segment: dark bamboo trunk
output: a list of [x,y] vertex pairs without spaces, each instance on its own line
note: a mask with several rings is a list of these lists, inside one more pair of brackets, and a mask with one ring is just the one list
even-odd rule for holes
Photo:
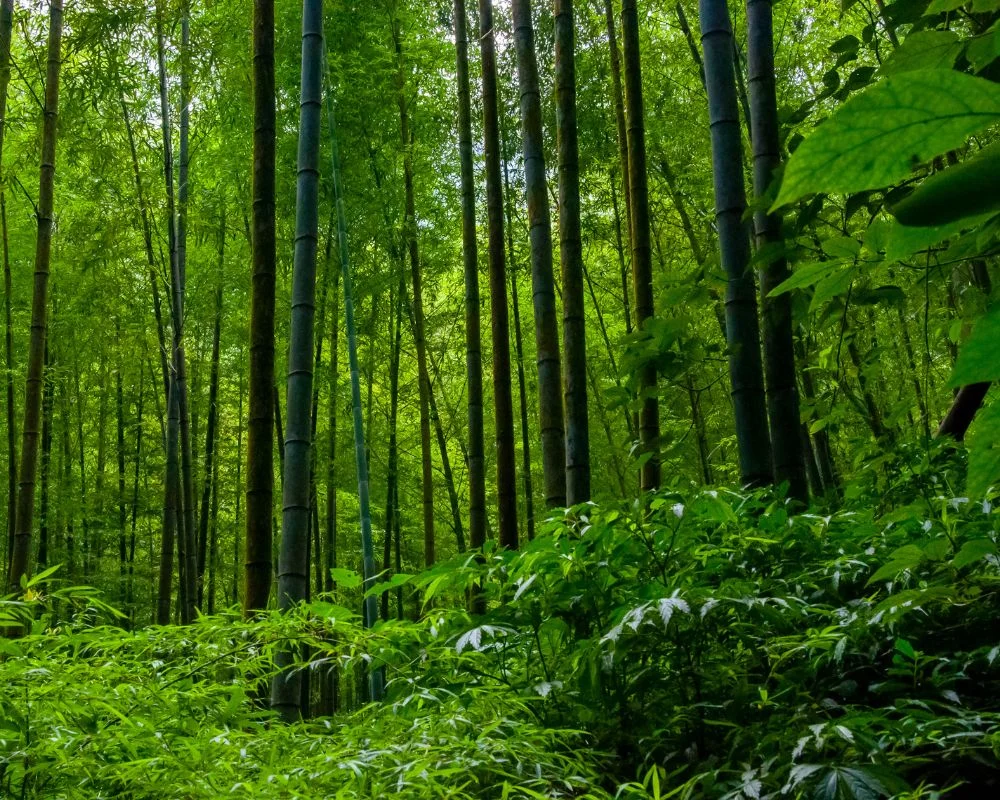
[[9,583],[11,591],[19,591],[21,579],[30,573],[31,536],[35,502],[35,479],[38,463],[48,292],[48,284],[53,224],[53,201],[63,10],[62,0],[51,0],[49,7],[50,17],[48,40],[39,190],[36,215],[37,229],[31,319],[31,330],[27,369],[18,498]]
[[484,110],[484,140],[487,192],[489,272],[494,399],[494,418],[496,434],[497,489],[499,538],[501,546],[516,549],[518,544],[516,509],[515,459],[513,409],[510,374],[510,356],[508,311],[506,299],[506,272],[499,127],[496,58],[492,0],[479,0],[483,106]]
[[273,393],[274,378],[275,232],[275,85],[274,62],[274,0],[254,0],[253,35],[254,117],[253,163],[252,284],[250,323],[249,414],[247,425],[246,525],[244,613],[249,614],[267,607],[271,587],[272,563],[273,457],[272,441],[274,418]]
[[[802,441],[792,326],[791,293],[769,298],[769,293],[790,276],[787,261],[782,254],[766,259],[760,268],[762,328],[767,408],[773,453],[774,480],[788,483],[789,496],[803,504],[808,503],[808,489]],[[753,217],[758,250],[774,249],[781,254],[785,248],[781,216],[761,208],[781,160],[780,129],[776,98],[771,0],[747,0],[749,96],[753,154],[754,195],[759,209]]]
[[[323,62],[323,0],[304,0],[302,8],[301,82],[296,205],[296,230],[292,285],[292,310],[288,364],[281,540],[278,575],[278,606],[286,612],[307,598],[309,579],[309,563],[311,412],[317,251],[319,230],[319,171]],[[271,707],[287,722],[302,716],[302,671],[289,668],[295,659],[294,651],[287,646],[278,651],[276,665],[279,669],[272,683]]]
[[50,534],[49,530],[50,514],[50,482],[52,435],[54,404],[54,383],[52,375],[52,365],[51,350],[46,340],[42,410],[41,458],[40,475],[39,536],[37,562],[39,569],[43,569],[49,565]]
[[469,501],[469,528],[470,546],[474,549],[482,548],[486,538],[486,503],[480,303],[477,232],[475,199],[473,148],[472,139],[467,17],[465,0],[454,0],[458,98],[458,132],[461,182],[463,265],[465,300],[466,373],[467,377],[469,442],[468,449]]
[[727,275],[726,320],[729,368],[742,485],[762,486],[772,480],[772,464],[760,347],[760,338],[754,282],[750,266],[750,233],[744,219],[746,200],[742,163],[742,148],[732,49],[732,31],[725,0],[701,0],[700,13],[709,104],[716,214],[722,264]]
[[560,241],[560,253],[562,284],[564,365],[562,370],[565,414],[566,501],[569,506],[589,501],[591,479],[587,385],[583,263],[580,206],[579,148],[577,130],[574,14],[572,0],[555,0],[555,70],[557,114]]
[[[631,200],[632,262],[636,325],[640,330],[654,314],[654,301],[644,118],[639,43],[638,15],[635,0],[624,0],[622,6],[623,57],[627,136],[629,161],[629,188]],[[642,366],[638,378],[638,391],[641,402],[639,418],[639,437],[644,453],[650,454],[642,467],[641,486],[644,491],[656,489],[660,484],[658,378],[655,363],[649,362]]]
[[[0,188],[0,223],[2,230],[6,331],[5,337],[6,395],[8,495],[7,500],[7,532],[5,546],[5,569],[8,576],[14,541],[17,489],[16,414],[14,395],[13,337],[11,304],[12,294],[5,193]],[[10,77],[10,54],[12,35],[14,0],[0,0],[0,180],[3,175],[3,148],[6,130],[7,95]]]
[[525,187],[531,248],[532,286],[538,378],[539,424],[541,442],[545,500],[547,507],[560,507],[566,505],[566,461],[561,368],[552,259],[552,234],[544,153],[541,102],[530,0],[513,0],[512,9],[520,101]]

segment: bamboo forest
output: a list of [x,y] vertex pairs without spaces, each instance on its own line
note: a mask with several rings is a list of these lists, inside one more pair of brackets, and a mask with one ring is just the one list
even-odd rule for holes
[[1000,76],[999,0],[0,0],[0,219],[3,273],[0,486],[0,797],[15,800],[285,800],[321,798],[667,800],[987,800],[1000,796]]

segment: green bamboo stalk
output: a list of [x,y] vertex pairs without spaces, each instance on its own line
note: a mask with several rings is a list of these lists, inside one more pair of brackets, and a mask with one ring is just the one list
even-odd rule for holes
[[[356,325],[354,316],[353,285],[347,237],[346,216],[341,181],[338,144],[332,94],[328,81],[326,102],[331,144],[332,175],[337,213],[337,220],[349,361],[351,381],[353,426],[359,501],[364,584],[366,591],[374,584],[376,573],[371,517],[369,479],[362,411]],[[378,620],[377,598],[372,593],[364,599],[363,617],[365,628],[372,628]],[[371,700],[378,703],[383,697],[384,677],[379,669],[369,672],[369,689]]]

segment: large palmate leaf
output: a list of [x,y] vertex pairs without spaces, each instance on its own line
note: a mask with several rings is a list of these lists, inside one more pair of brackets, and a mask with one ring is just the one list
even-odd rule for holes
[[974,383],[989,382],[1000,380],[1000,359],[997,352],[997,344],[1000,340],[1000,306],[994,308],[979,319],[967,341],[962,345],[949,384],[952,388]]
[[968,137],[1000,119],[1000,85],[946,68],[907,72],[893,76],[850,100],[801,144],[789,160],[775,208],[814,192],[845,193],[888,186],[910,175],[914,167],[947,150],[963,145]]

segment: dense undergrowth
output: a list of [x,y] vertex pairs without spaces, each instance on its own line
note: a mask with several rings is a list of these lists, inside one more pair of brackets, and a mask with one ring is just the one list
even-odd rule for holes
[[[52,576],[35,581],[24,604],[6,602],[7,615],[31,618],[31,635],[0,641],[0,794],[22,798],[605,797],[775,798],[988,797],[1000,790],[1000,735],[997,524],[1000,512],[981,499],[958,497],[960,462],[947,450],[914,451],[872,462],[851,485],[837,513],[791,513],[782,499],[721,489],[658,494],[647,506],[582,506],[551,522],[522,552],[463,557],[404,581],[403,594],[423,598],[420,620],[391,620],[365,632],[355,612],[362,590],[344,574],[338,595],[318,600],[294,615],[246,623],[233,615],[202,619],[190,627],[122,631],[86,590],[59,587]],[[387,701],[286,727],[261,708],[275,647],[290,641],[299,646],[318,701],[335,678],[341,699],[360,693],[365,669],[385,669]],[[487,611],[475,616],[462,610],[481,584]]]

